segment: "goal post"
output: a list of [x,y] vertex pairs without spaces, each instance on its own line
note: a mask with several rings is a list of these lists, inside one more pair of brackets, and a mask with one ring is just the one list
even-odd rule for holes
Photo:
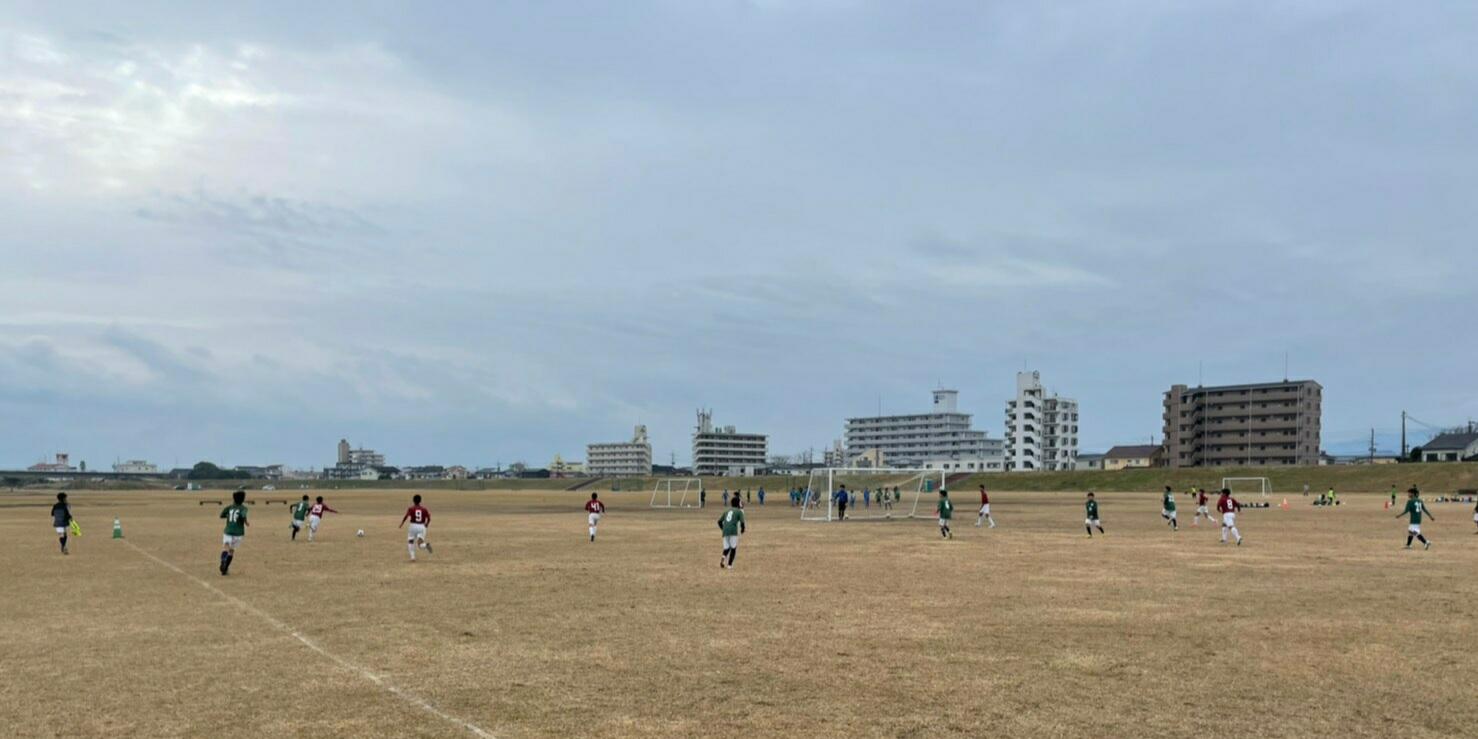
[[701,478],[692,477],[690,478],[669,478],[657,480],[653,489],[650,504],[650,508],[679,508],[690,507],[698,504],[703,485]]
[[1273,491],[1268,477],[1223,477],[1222,482],[1222,488],[1237,493],[1241,491],[1260,493],[1262,497],[1266,497]]
[[911,468],[819,468],[811,471],[803,496],[801,519],[808,521],[834,521],[840,514],[840,502],[844,487],[849,499],[846,514],[848,520],[878,520],[924,518],[934,519],[933,503],[920,501],[944,488],[947,472],[943,470]]

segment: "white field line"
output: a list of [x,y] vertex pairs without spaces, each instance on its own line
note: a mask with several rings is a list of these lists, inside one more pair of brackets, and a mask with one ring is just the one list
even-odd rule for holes
[[475,724],[445,712],[414,693],[399,687],[382,677],[361,666],[328,651],[284,622],[241,599],[225,593],[208,582],[139,547],[125,538],[124,543],[147,558],[191,580],[217,596],[245,611],[260,618],[276,628],[289,634],[307,648],[336,664],[343,669],[359,676],[398,698],[438,718],[462,728],[475,736],[492,739],[493,735]]

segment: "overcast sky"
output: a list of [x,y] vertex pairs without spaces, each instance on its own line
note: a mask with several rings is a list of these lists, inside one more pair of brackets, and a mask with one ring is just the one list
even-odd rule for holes
[[1401,409],[1439,426],[1478,417],[1478,4],[1311,2],[937,3],[797,2],[441,3],[9,3],[0,7],[0,466],[23,466],[59,450],[101,469],[118,457],[177,463],[331,465],[338,438],[385,451],[391,464],[546,462],[649,425],[658,459],[686,461],[695,408],[712,406],[718,423],[769,434],[776,454],[828,445],[851,415],[926,410],[938,384],[956,388],[978,427],[999,438],[1016,370],[1039,369],[1050,388],[1081,401],[1083,451],[1159,438],[1162,393],[1171,383],[1270,381],[1290,373],[1325,385],[1324,445],[1340,450],[1398,431]]

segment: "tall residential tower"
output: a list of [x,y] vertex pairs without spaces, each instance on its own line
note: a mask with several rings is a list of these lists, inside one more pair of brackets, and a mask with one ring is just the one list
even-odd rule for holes
[[1040,380],[1040,372],[1018,372],[1016,397],[1006,403],[1006,469],[1017,471],[1054,471],[1074,469],[1078,451],[1078,405],[1076,401],[1047,392]]

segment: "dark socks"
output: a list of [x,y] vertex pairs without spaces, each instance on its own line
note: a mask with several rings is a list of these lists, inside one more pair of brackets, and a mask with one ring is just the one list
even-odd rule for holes
[[1427,541],[1424,536],[1425,535],[1418,535],[1416,538],[1425,545]]
[[1089,526],[1085,526],[1085,530],[1090,537],[1092,536],[1092,528]]
[[728,564],[731,568],[734,563],[737,552],[737,548],[731,548],[727,550],[727,558]]
[[293,527],[291,533],[291,537],[294,541],[298,535],[299,529],[298,527]]
[[1413,536],[1409,534],[1407,538],[1406,545],[1408,547],[1410,547],[1412,543],[1414,538]]
[[60,546],[63,551],[65,551],[67,547],[67,536],[64,535],[59,537]]

